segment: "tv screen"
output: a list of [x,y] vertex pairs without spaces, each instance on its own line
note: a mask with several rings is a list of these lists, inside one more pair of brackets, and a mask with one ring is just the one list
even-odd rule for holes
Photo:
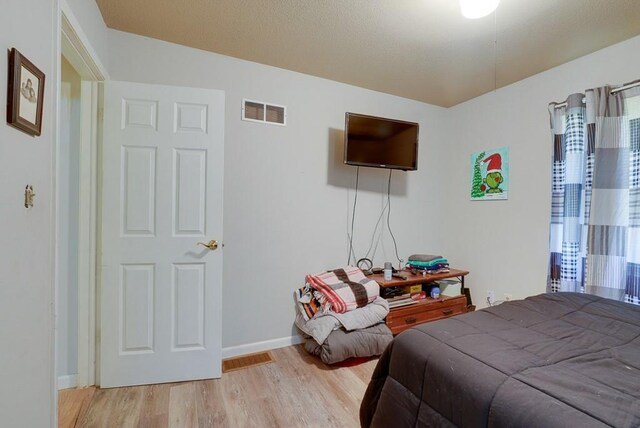
[[344,163],[351,165],[407,170],[417,170],[417,160],[419,124],[410,122],[351,113],[346,113],[345,124],[345,142]]

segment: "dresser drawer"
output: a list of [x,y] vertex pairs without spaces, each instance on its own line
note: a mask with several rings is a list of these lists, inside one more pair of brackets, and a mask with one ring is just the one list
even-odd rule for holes
[[387,325],[394,335],[414,326],[423,323],[461,314],[466,312],[467,301],[465,296],[457,296],[459,297],[448,298],[441,300],[435,300],[427,299],[416,304],[410,306],[392,309],[389,313],[386,319]]

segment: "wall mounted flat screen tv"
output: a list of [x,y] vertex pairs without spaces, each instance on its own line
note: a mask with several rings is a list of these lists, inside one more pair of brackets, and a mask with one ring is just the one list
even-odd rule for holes
[[374,167],[405,170],[417,170],[419,123],[409,122],[346,112],[345,125],[345,140],[344,163],[349,165]]

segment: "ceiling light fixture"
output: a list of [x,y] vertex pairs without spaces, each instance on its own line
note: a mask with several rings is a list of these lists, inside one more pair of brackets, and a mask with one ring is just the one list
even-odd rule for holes
[[484,17],[495,11],[498,6],[500,0],[460,0],[460,6],[462,15],[467,18],[471,19],[475,19]]

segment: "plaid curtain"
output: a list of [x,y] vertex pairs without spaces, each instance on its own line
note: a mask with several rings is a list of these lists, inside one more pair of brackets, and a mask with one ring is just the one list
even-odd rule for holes
[[553,136],[552,203],[550,234],[550,257],[547,287],[548,292],[567,291],[588,293],[638,304],[640,297],[640,87],[612,94],[609,86],[569,96],[565,107],[557,108],[555,103],[550,104],[551,127]]

